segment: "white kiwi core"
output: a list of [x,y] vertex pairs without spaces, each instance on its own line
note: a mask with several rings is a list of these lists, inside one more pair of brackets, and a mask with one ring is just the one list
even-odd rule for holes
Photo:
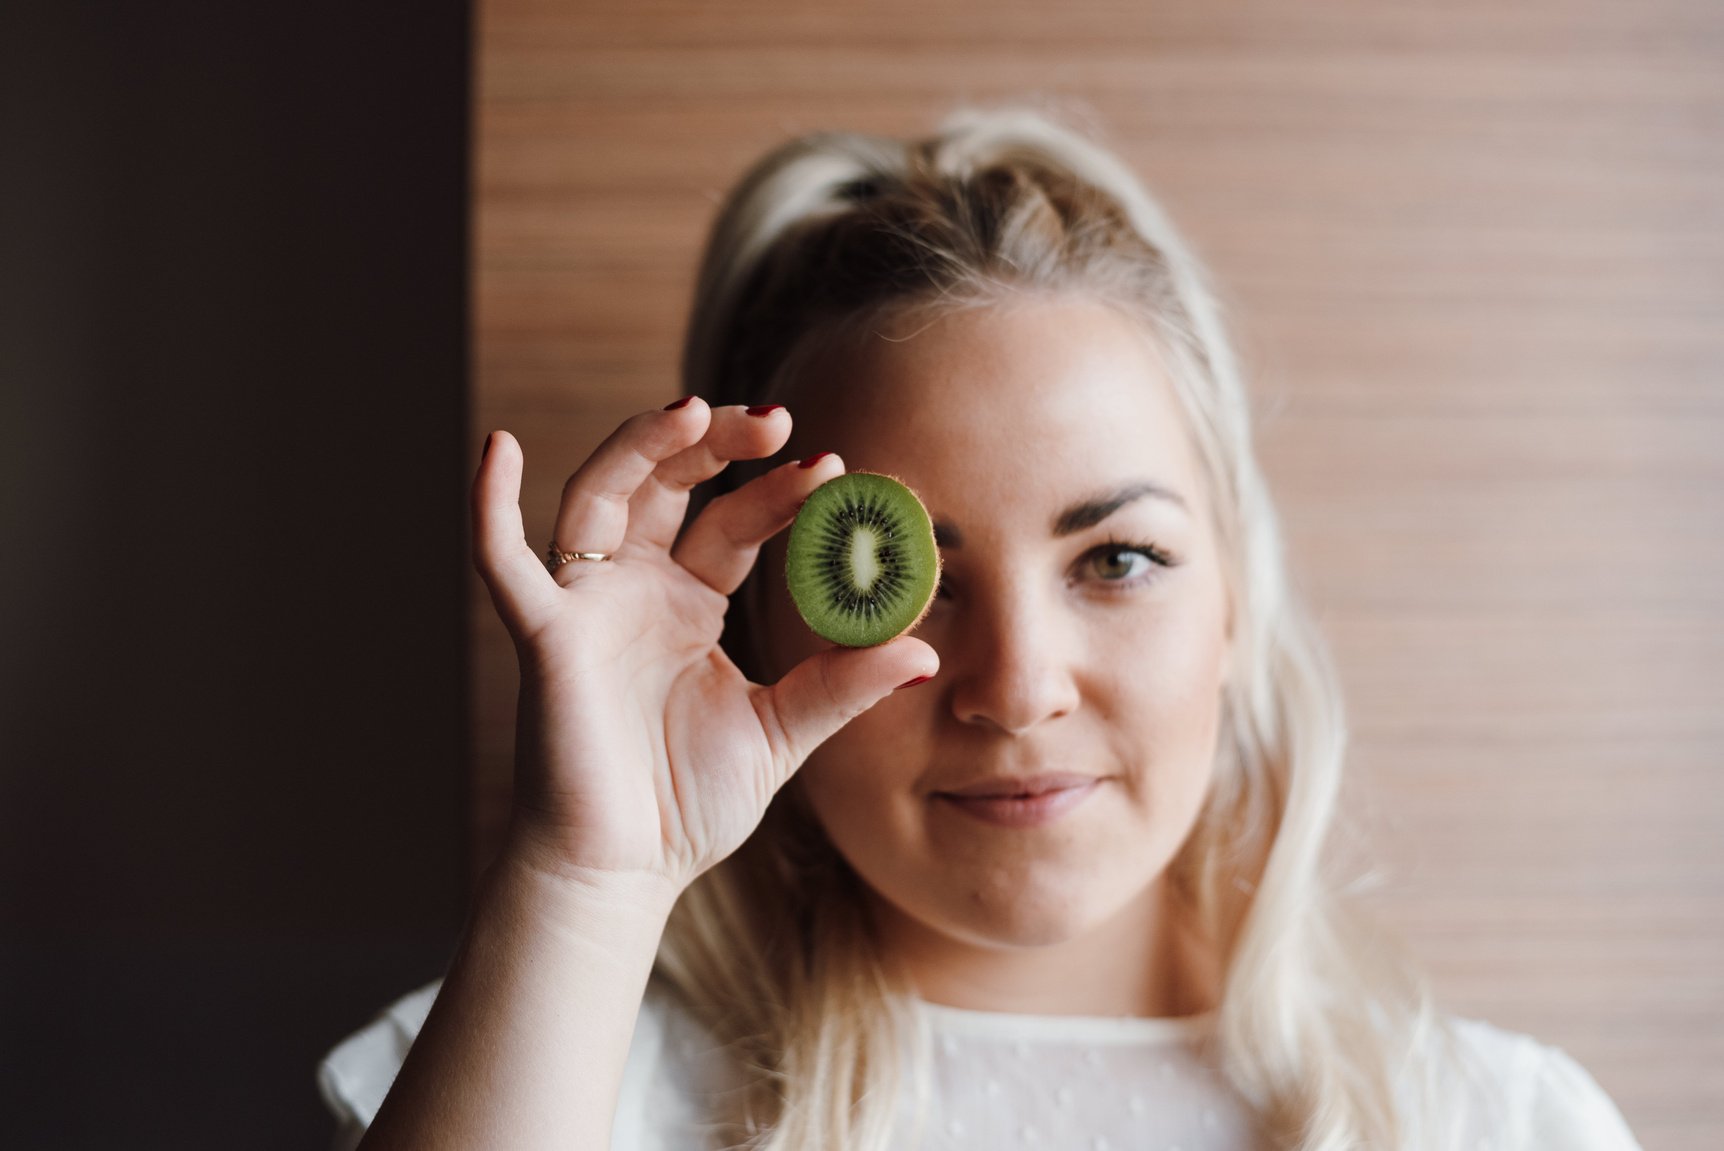
[[850,553],[851,574],[859,590],[865,592],[871,589],[881,571],[878,553],[879,541],[876,533],[864,526],[854,531],[851,542]]

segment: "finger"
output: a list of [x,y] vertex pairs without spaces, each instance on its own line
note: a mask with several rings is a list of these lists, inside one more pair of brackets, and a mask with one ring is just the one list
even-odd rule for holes
[[704,583],[727,596],[737,590],[753,566],[762,544],[791,523],[804,501],[818,486],[844,473],[842,460],[830,452],[800,462],[785,464],[712,501],[695,520],[673,551],[673,558]]
[[[556,546],[564,551],[613,553],[621,549],[628,535],[630,500],[659,464],[698,442],[709,426],[711,409],[697,397],[679,407],[638,414],[626,421],[606,439],[565,483],[553,539]],[[589,565],[564,565],[563,571]]]
[[792,420],[782,405],[757,407],[727,406],[712,409],[711,424],[700,442],[663,461],[653,472],[651,481],[640,485],[632,499],[629,514],[631,536],[662,547],[670,547],[680,529],[688,503],[690,489],[720,473],[731,461],[765,458],[780,450],[790,435]]
[[922,677],[931,677],[938,671],[939,659],[933,648],[923,641],[905,635],[880,646],[867,648],[831,648],[802,661],[773,686],[759,689],[754,696],[755,708],[772,747],[776,775],[772,782],[773,789],[782,785],[811,752],[845,724],[900,687],[910,687]]
[[557,586],[526,539],[519,503],[524,457],[517,440],[507,431],[496,431],[489,436],[471,491],[474,563],[489,589],[495,605],[507,628],[518,637],[529,633],[552,612]]

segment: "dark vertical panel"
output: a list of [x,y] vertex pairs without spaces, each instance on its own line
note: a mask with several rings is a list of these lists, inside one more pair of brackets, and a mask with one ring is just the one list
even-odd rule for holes
[[438,973],[453,944],[463,901],[466,253],[468,14],[465,4],[436,0],[387,11],[341,5],[59,5],[9,13],[0,40],[4,116],[0,506],[6,529],[0,591],[0,1096],[9,1145],[38,1147],[318,1147],[330,1130],[311,1080],[318,1057],[389,998]]

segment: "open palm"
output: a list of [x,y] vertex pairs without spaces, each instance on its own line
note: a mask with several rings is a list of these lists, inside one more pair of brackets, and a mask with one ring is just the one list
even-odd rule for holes
[[807,659],[770,687],[750,683],[718,647],[728,595],[746,578],[762,543],[789,524],[807,493],[844,470],[834,455],[806,467],[786,463],[707,505],[678,541],[690,489],[734,460],[766,457],[781,447],[791,431],[788,411],[709,406],[697,398],[673,409],[641,414],[626,422],[568,479],[554,533],[560,548],[613,554],[610,561],[574,560],[550,573],[524,538],[519,498],[524,457],[512,435],[494,432],[473,487],[475,561],[518,651],[521,674],[512,842],[534,853],[536,863],[576,876],[646,875],[683,887],[738,846],[758,824],[769,801],[815,746],[904,681],[934,673],[938,660],[926,643],[906,638],[872,649],[830,649]]

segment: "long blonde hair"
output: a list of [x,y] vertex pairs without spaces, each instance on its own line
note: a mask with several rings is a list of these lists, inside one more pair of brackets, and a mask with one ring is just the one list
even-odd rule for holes
[[[1252,449],[1249,400],[1204,273],[1155,202],[1116,155],[1046,112],[1023,106],[954,112],[930,138],[910,141],[845,132],[821,132],[785,142],[748,170],[719,211],[700,269],[683,356],[684,389],[716,403],[761,402],[785,391],[816,352],[865,333],[886,314],[933,315],[1026,293],[1074,293],[1114,304],[1141,321],[1167,359],[1207,481],[1233,609],[1233,658],[1213,786],[1195,828],[1168,869],[1176,893],[1220,950],[1226,972],[1217,1026],[1224,1074],[1252,1108],[1270,1145],[1306,1151],[1444,1146],[1434,1096],[1454,1039],[1411,959],[1355,909],[1325,866],[1324,848],[1336,808],[1347,737],[1337,678],[1324,645],[1288,581],[1279,522]],[[660,949],[657,973],[746,1067],[750,1080],[725,1119],[726,1138],[761,1149],[881,1151],[890,1146],[905,1081],[926,1095],[926,1060],[904,989],[889,976],[867,922],[857,879],[801,804],[794,778],[741,849],[698,879],[676,906]],[[725,645],[746,673],[760,674],[751,635],[761,584],[753,579],[734,597]]]

